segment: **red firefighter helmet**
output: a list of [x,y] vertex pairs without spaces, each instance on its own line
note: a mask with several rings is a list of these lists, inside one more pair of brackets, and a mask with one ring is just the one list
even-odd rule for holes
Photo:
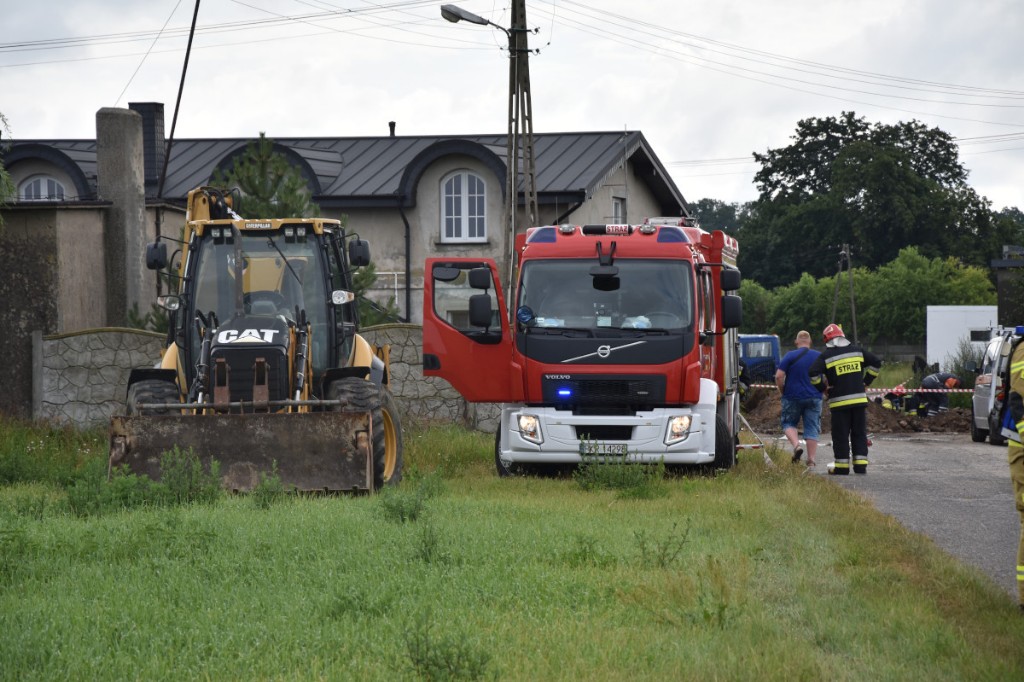
[[844,337],[845,335],[842,329],[839,325],[832,323],[827,326],[823,331],[823,338],[826,343],[838,337]]
[[904,385],[900,384],[893,389],[893,393],[898,397],[902,397],[906,394],[906,390]]

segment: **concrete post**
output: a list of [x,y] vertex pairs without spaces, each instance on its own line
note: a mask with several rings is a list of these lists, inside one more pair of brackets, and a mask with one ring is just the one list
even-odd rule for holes
[[97,136],[97,191],[100,199],[113,202],[106,216],[104,230],[104,246],[106,253],[107,285],[107,325],[124,326],[127,320],[127,312],[136,304],[140,313],[148,312],[150,305],[151,282],[152,276],[145,267],[146,224],[144,182],[145,177],[142,117],[139,113],[126,109],[102,108],[96,114]]

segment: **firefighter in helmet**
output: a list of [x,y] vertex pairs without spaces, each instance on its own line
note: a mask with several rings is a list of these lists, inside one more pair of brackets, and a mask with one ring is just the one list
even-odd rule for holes
[[851,449],[853,457],[853,471],[858,474],[866,474],[868,462],[868,444],[866,418],[867,398],[866,388],[878,375],[882,363],[878,357],[848,340],[840,326],[832,323],[823,330],[825,348],[809,369],[808,373],[812,384],[826,395],[831,416],[833,449],[835,461],[831,474],[849,475]]
[[[1008,460],[1014,492],[1015,505],[1020,517],[1021,525],[1021,534],[1018,544],[1016,567],[1016,576],[1020,609],[1024,612],[1024,443],[1024,366],[1024,344],[1018,340],[1014,343],[1007,374],[1009,390],[1003,416],[1001,433],[1008,441]],[[1015,331],[1018,336],[1024,335],[1024,327],[1018,326]]]

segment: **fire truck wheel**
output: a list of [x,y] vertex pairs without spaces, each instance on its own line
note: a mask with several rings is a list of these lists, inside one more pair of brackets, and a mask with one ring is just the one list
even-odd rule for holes
[[527,465],[515,463],[504,464],[500,458],[500,428],[495,435],[495,444],[494,448],[495,454],[495,462],[497,475],[502,478],[512,476],[521,476],[529,474],[531,471]]
[[716,416],[715,445],[715,454],[714,467],[717,469],[729,469],[736,465],[736,451],[734,439],[730,433],[724,419],[720,416]]
[[[128,391],[126,403],[126,408],[128,416],[138,416],[144,413],[137,408],[138,404],[176,403],[180,401],[178,387],[172,382],[159,379],[147,379],[132,384]],[[171,414],[170,410],[146,410],[144,414]]]

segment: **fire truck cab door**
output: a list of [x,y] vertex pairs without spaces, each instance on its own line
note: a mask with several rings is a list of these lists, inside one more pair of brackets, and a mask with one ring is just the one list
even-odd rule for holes
[[450,258],[431,258],[426,260],[424,276],[423,325],[423,375],[444,377],[469,402],[511,402],[520,398],[522,390],[513,390],[512,353],[513,344],[507,311],[499,282],[498,270],[493,259]]

